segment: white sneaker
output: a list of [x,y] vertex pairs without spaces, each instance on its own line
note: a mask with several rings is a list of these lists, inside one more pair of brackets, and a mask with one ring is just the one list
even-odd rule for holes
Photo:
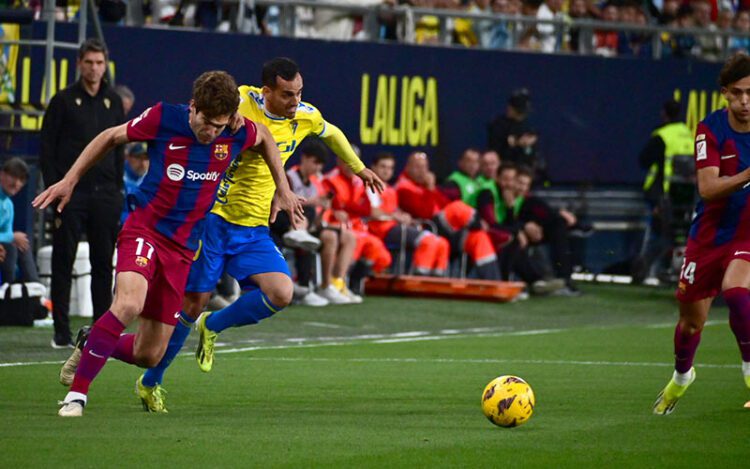
[[83,410],[85,405],[82,400],[73,400],[68,402],[60,401],[61,408],[59,409],[58,414],[61,417],[81,417],[83,414]]
[[561,289],[566,286],[563,279],[554,278],[549,280],[539,280],[533,283],[531,289],[531,293],[538,295],[544,295],[552,293]]
[[292,248],[297,248],[312,252],[316,251],[319,249],[321,242],[318,238],[314,237],[305,230],[297,229],[299,230],[291,230],[283,235],[283,240],[285,245]]
[[313,291],[311,291],[305,295],[299,300],[299,304],[308,306],[319,307],[326,306],[330,303],[327,299],[321,296]]
[[293,287],[293,298],[296,300],[300,300],[305,297],[305,296],[311,292],[311,289],[307,287],[301,286],[294,282]]
[[346,287],[340,293],[349,299],[352,304],[360,304],[364,301],[363,300],[362,296],[356,294]]
[[325,299],[332,304],[350,304],[351,300],[340,292],[336,287],[331,284],[324,289],[319,289],[317,293],[320,296]]

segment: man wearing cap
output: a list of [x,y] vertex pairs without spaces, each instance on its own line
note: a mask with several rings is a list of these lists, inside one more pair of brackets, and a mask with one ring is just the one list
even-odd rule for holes
[[534,179],[539,182],[547,182],[546,170],[544,162],[538,155],[536,150],[537,134],[528,123],[528,116],[531,110],[531,99],[529,91],[525,88],[521,88],[514,91],[509,98],[505,114],[496,117],[488,126],[488,148],[495,151],[499,154],[502,161],[512,163],[517,166],[530,167],[535,175]]

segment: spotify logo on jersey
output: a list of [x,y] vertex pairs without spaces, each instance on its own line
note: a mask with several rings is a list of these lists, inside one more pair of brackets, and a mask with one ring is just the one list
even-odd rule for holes
[[182,165],[175,163],[168,165],[166,170],[167,176],[170,180],[174,181],[178,181],[182,180],[185,175],[185,169]]

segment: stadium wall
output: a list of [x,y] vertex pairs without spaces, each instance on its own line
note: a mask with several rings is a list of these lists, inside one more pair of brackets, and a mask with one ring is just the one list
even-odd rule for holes
[[[304,99],[316,105],[327,119],[341,128],[354,143],[360,144],[366,159],[381,149],[394,152],[401,160],[414,147],[428,151],[440,176],[449,172],[463,147],[486,145],[486,123],[504,110],[507,97],[515,88],[528,87],[533,99],[532,123],[540,135],[540,152],[548,161],[552,181],[561,183],[638,184],[644,175],[637,165],[637,154],[658,122],[661,103],[670,97],[681,96],[688,104],[687,124],[694,126],[705,114],[721,105],[715,80],[721,65],[683,60],[647,60],[570,56],[354,42],[343,42],[122,27],[105,27],[104,33],[111,51],[117,83],[127,84],[136,94],[135,114],[159,100],[183,102],[189,98],[192,80],[203,70],[226,69],[242,84],[259,84],[262,62],[278,55],[293,57],[301,66],[305,80]],[[19,66],[19,88],[27,87],[31,102],[42,100],[43,48],[21,53],[30,63],[26,72]],[[55,88],[73,82],[75,71],[75,54],[70,51],[57,51]],[[75,41],[78,33],[74,24],[57,24],[58,39]],[[44,24],[34,25],[35,38],[44,38]]]

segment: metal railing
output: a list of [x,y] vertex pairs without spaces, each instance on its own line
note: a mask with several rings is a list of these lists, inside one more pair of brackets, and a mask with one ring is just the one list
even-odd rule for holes
[[[554,52],[588,54],[598,53],[594,46],[594,38],[597,32],[608,32],[638,34],[648,39],[652,58],[659,59],[664,55],[665,39],[685,37],[708,38],[716,41],[717,48],[712,58],[718,60],[726,56],[731,52],[729,45],[731,38],[750,38],[750,34],[737,31],[700,28],[681,28],[668,26],[642,25],[586,19],[563,18],[543,20],[528,16],[473,12],[454,10],[414,8],[407,6],[392,7],[383,5],[372,6],[344,5],[324,0],[238,0],[239,6],[233,26],[234,30],[255,31],[254,27],[248,27],[247,22],[256,20],[247,13],[252,12],[255,6],[277,7],[279,11],[277,25],[280,36],[297,37],[301,24],[306,20],[300,18],[300,8],[313,9],[322,8],[341,13],[342,17],[362,17],[364,38],[371,41],[386,41],[379,32],[384,20],[395,21],[399,42],[413,44],[417,42],[416,34],[421,18],[433,17],[438,19],[437,45],[459,47],[465,46],[453,43],[452,23],[457,19],[465,19],[483,28],[509,26],[507,46],[503,49],[517,49],[525,32],[540,25],[550,25],[554,28],[550,34],[558,39]],[[559,40],[569,36],[571,32],[577,32],[578,38],[572,52],[565,47],[571,43]],[[480,43],[477,47],[487,47]]]

